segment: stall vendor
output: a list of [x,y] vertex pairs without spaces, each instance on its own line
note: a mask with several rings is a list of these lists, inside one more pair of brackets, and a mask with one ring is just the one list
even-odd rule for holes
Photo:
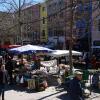
[[36,60],[34,62],[35,69],[40,69],[40,58],[38,57],[36,57]]

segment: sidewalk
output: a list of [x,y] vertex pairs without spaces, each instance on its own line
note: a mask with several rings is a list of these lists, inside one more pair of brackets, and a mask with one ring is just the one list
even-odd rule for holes
[[[22,90],[23,91],[18,90],[20,91],[16,90],[12,90],[14,89],[6,91],[5,94],[5,100],[52,100],[50,99],[55,100],[68,100],[67,92],[65,90],[61,89],[57,89],[53,86],[48,88],[44,91],[38,92],[36,92],[32,91],[34,92],[30,91],[30,92]],[[95,93],[91,92],[93,93],[89,96],[91,97],[86,99],[87,100],[100,100],[100,94],[99,93]]]
[[100,100],[100,94],[96,93],[92,93],[88,99],[86,100]]
[[56,97],[62,94],[67,93],[66,91],[59,91],[61,90],[57,91],[56,91],[55,87],[50,87],[48,88],[44,91],[39,92],[35,92],[29,91],[31,92],[23,91],[13,90],[9,90],[5,92],[5,100],[48,100],[54,98],[54,100],[61,100],[59,99],[55,99]]

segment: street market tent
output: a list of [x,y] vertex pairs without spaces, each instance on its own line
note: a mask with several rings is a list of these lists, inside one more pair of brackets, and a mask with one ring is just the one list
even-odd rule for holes
[[[60,57],[65,56],[69,56],[69,50],[54,50],[53,52],[46,54],[53,57]],[[72,55],[77,56],[81,56],[83,54],[80,52],[72,50]]]
[[52,50],[48,48],[43,47],[35,45],[33,45],[27,44],[29,45],[25,45],[20,47],[14,48],[9,50],[10,52],[18,54],[25,53],[30,53],[43,52],[51,52]]

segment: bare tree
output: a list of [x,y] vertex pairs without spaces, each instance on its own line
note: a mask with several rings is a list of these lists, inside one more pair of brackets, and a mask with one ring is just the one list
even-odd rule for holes
[[[3,10],[3,12],[4,10],[6,14],[2,14],[1,18],[0,16],[0,21],[2,21],[3,25],[2,26],[4,27],[1,27],[2,30],[8,33],[8,31],[14,33],[14,31],[15,31],[19,32],[18,37],[19,37],[21,38],[17,41],[21,40],[19,41],[22,42],[22,36],[21,29],[22,25],[24,22],[22,20],[23,16],[21,12],[22,12],[22,10],[34,4],[34,3],[38,3],[34,0],[0,0],[0,6],[2,6]],[[9,23],[5,25],[5,23],[3,22],[5,19],[5,17],[7,17],[9,21]],[[8,17],[9,14],[9,19]],[[14,24],[11,24],[12,23]]]
[[93,3],[93,21],[98,17],[100,16],[100,0],[95,0]]

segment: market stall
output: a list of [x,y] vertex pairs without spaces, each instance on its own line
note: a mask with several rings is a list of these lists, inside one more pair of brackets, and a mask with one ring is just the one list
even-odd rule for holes
[[29,44],[27,45],[23,45],[23,46],[11,49],[9,51],[16,54],[31,54],[29,53],[33,54],[31,53],[44,52],[50,52],[54,51],[48,48],[43,47],[35,45],[31,45]]
[[[64,63],[62,64],[68,64],[69,62],[69,50],[54,50],[53,52],[47,53],[47,55],[53,58],[56,58],[58,60],[58,64]],[[76,56],[78,58],[82,56],[82,53],[77,51],[72,50],[72,52],[73,60],[72,58],[73,62],[76,61]],[[76,63],[75,62],[75,64],[76,64]]]
[[[15,85],[16,84],[27,87],[29,89],[34,89],[39,90],[40,88],[41,87],[45,89],[47,86],[46,80],[45,80],[47,75],[44,76],[43,72],[44,74],[43,70],[41,75],[40,67],[42,66],[39,66],[39,69],[37,69],[31,68],[36,64],[35,62],[37,61],[30,61],[32,62],[27,61],[27,59],[24,59],[23,55],[22,57],[20,57],[17,61],[17,69],[16,67],[13,71],[13,77],[15,81]],[[11,49],[9,51],[15,54],[16,55],[21,54],[25,55],[32,54],[30,55],[34,54],[35,58],[35,60],[37,60],[38,64],[40,61],[38,59],[38,57],[36,57],[37,53],[44,52],[42,53],[46,52],[44,53],[49,52],[50,52],[53,50],[46,48],[34,45],[26,45],[24,46],[23,46]]]
[[[47,54],[48,55],[54,57],[60,57],[65,56],[69,56],[69,50],[54,50],[54,51]],[[72,55],[78,56],[82,55],[82,53],[77,51],[72,51]]]

